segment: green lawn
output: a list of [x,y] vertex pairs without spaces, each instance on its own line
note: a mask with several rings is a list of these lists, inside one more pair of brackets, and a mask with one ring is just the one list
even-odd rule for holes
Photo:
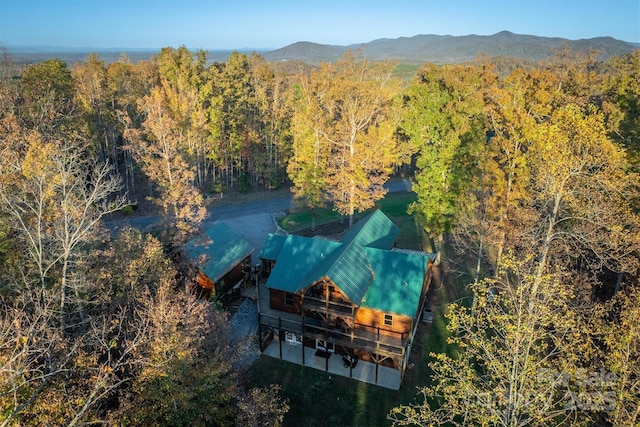
[[363,425],[378,425],[387,416],[384,408],[391,407],[397,393],[354,381],[347,378],[333,376],[317,370],[263,356],[258,362],[253,365],[249,374],[249,381],[252,385],[267,386],[274,383],[283,384],[282,396],[289,400],[290,410],[285,417],[285,426],[340,426]]
[[[392,407],[413,402],[417,397],[418,387],[429,384],[430,372],[428,365],[430,352],[443,352],[451,350],[446,343],[447,331],[443,313],[448,302],[459,300],[464,296],[468,276],[453,274],[446,274],[444,282],[436,273],[428,296],[434,311],[433,323],[429,325],[421,324],[413,344],[410,362],[413,366],[407,370],[401,389],[397,392],[342,377],[337,377],[318,370],[263,356],[250,368],[244,379],[246,387],[267,387],[272,384],[282,384],[282,396],[289,400],[290,410],[285,417],[284,426],[386,426],[391,424],[386,418]],[[377,205],[401,229],[397,247],[422,250],[424,246],[420,235],[421,231],[413,218],[406,213],[408,204],[415,200],[415,193],[391,193]],[[280,221],[281,226],[291,229],[299,229],[309,226],[311,219],[309,212],[292,212]],[[340,216],[326,208],[317,212],[317,224],[339,220]],[[445,255],[446,266],[455,266],[458,262],[452,257],[450,261]]]

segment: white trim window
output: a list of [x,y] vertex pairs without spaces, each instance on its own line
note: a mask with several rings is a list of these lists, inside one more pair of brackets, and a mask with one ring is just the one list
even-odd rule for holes
[[296,344],[302,344],[302,341],[301,336],[292,332],[286,332],[285,335],[285,341]]
[[325,351],[330,352],[335,352],[335,347],[333,343],[322,340],[320,340],[316,339],[316,349]]
[[384,325],[387,326],[393,326],[393,316],[390,314],[384,314]]

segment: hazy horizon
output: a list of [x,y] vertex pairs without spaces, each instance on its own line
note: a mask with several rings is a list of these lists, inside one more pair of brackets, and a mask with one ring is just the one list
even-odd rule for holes
[[[159,51],[165,47],[171,47],[176,48],[183,45],[171,46],[145,47],[138,47],[116,46],[110,47],[88,46],[67,46],[45,45],[2,45],[0,42],[0,46],[4,46],[9,51],[24,53],[71,53],[76,52],[80,53],[93,52],[154,52]],[[233,51],[246,52],[254,51],[259,52],[266,52],[280,49],[295,43],[306,42],[322,44],[311,40],[300,40],[285,46],[261,47],[252,47],[250,46],[238,48],[214,48],[208,47],[200,48],[186,47],[191,50],[200,50],[216,52],[231,52]],[[381,38],[363,41],[341,46],[348,46],[371,42],[382,39],[388,39],[409,38],[426,35],[447,36],[451,36],[448,34],[417,34],[410,36],[402,36],[395,38]],[[485,35],[471,34],[453,37],[474,36],[491,36],[500,32],[492,34]],[[519,35],[539,37],[547,37],[534,34],[519,34]],[[630,42],[626,40],[615,39],[635,45],[640,45],[640,43]],[[610,36],[597,36],[589,39],[608,37],[615,38]],[[565,39],[575,41],[581,39]],[[503,30],[499,32],[509,31]]]

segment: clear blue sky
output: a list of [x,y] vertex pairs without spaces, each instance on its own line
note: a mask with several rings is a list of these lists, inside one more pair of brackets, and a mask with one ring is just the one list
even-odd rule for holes
[[63,0],[0,0],[0,44],[7,46],[41,45],[71,47],[144,47],[155,48],[185,45],[192,49],[279,48],[298,41],[345,45],[369,41],[379,38],[394,38],[419,34],[458,35],[489,35],[506,29],[514,33],[574,39],[608,36],[631,42],[640,42],[640,0],[346,0]]

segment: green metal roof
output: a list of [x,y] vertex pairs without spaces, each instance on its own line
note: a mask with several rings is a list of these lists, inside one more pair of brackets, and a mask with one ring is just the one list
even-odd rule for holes
[[367,307],[385,312],[414,317],[417,311],[425,273],[430,255],[425,253],[410,253],[399,251],[389,251],[372,248],[364,248],[375,274],[375,279],[367,291],[360,307]]
[[260,252],[258,257],[262,259],[271,260],[276,260],[287,238],[287,236],[273,234],[269,233],[265,242]]
[[207,231],[201,236],[190,241],[185,246],[185,251],[187,255],[201,271],[204,274],[211,280],[216,282],[234,267],[253,252],[253,248],[247,241],[234,231],[225,222],[219,222]]
[[301,236],[292,235],[288,235],[285,240],[280,251],[275,265],[266,284],[267,287],[293,293],[302,289],[310,284],[304,282],[305,278],[316,268],[327,260],[334,251],[342,245],[341,243],[319,238],[309,238]]
[[399,234],[399,229],[382,211],[377,210],[356,223],[345,235],[342,240],[343,243],[353,242],[364,247],[372,247],[380,249],[390,249],[395,242]]
[[374,278],[373,271],[363,247],[353,242],[348,244],[342,244],[340,248],[336,249],[326,261],[318,266],[318,268],[312,271],[303,281],[308,285],[326,276],[341,289],[341,290],[355,305],[359,305],[362,299]]
[[294,293],[300,291],[323,277],[328,277],[356,305],[399,315],[414,316],[418,308],[424,277],[429,260],[433,260],[433,255],[417,251],[387,250],[392,247],[399,233],[398,228],[380,211],[376,211],[355,224],[340,242],[290,235],[286,237],[270,235],[260,254],[261,258],[278,260],[267,282],[267,287]]

